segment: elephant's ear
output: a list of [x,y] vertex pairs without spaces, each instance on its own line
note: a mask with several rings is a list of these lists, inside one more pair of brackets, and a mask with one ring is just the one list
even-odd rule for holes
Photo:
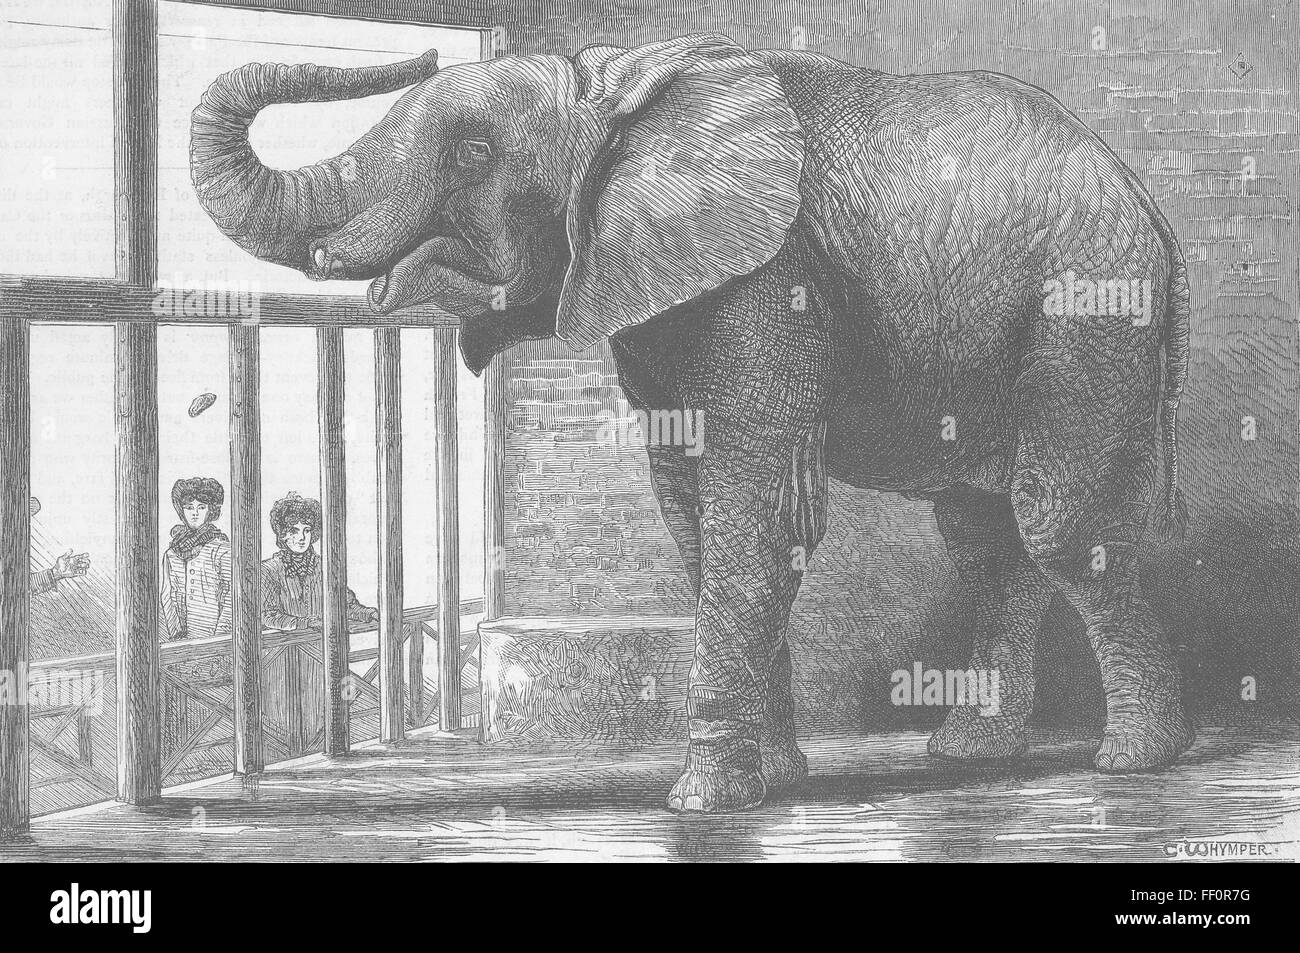
[[579,108],[590,110],[608,138],[580,182],[569,211],[568,228],[573,258],[560,296],[555,333],[576,350],[714,289],[733,277],[751,272],[775,257],[799,208],[798,184],[803,160],[803,134],[777,78],[760,59],[719,35],[697,35],[637,48],[590,47],[577,54],[574,65],[581,86]]

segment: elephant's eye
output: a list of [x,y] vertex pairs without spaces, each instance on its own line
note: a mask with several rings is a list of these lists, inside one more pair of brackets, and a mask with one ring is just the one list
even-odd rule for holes
[[458,142],[456,156],[457,164],[463,167],[474,168],[485,166],[492,158],[493,154],[491,146],[487,141],[469,139]]

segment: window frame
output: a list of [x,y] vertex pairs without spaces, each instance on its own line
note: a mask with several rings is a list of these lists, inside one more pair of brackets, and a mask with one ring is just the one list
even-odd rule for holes
[[[157,0],[116,0],[114,6],[141,3],[151,14],[155,30],[148,54],[132,58],[132,69],[123,77],[115,61],[113,81],[115,85],[113,124],[117,278],[97,278],[0,273],[0,320],[51,323],[103,323],[130,322],[189,325],[230,325],[248,320],[237,316],[206,315],[187,318],[154,315],[153,307],[158,289],[157,262],[158,220],[157,195],[157,153],[158,135]],[[493,33],[485,0],[374,0],[360,16],[347,0],[172,0],[196,6],[431,27],[473,30],[479,34],[479,61],[493,57]],[[311,295],[267,292],[260,295],[257,323],[269,326],[418,327],[459,327],[459,317],[429,305],[419,305],[387,315],[374,315],[362,295]],[[125,215],[122,209],[135,194],[146,198]],[[182,295],[190,289],[168,289]],[[120,28],[115,15],[112,30]]]
[[[0,432],[14,460],[0,470],[0,497],[14,504],[2,513],[11,543],[3,555],[0,606],[14,624],[0,632],[0,657],[15,670],[28,666],[30,627],[25,606],[29,589],[30,323],[113,324],[116,451],[116,734],[117,799],[130,804],[155,804],[161,796],[165,767],[158,744],[160,661],[166,654],[157,641],[158,499],[158,416],[157,325],[228,326],[230,375],[257,382],[258,349],[237,344],[258,341],[257,325],[316,327],[324,533],[344,533],[343,362],[336,359],[345,327],[435,326],[439,370],[433,403],[437,416],[438,579],[439,724],[463,728],[461,704],[460,616],[480,608],[488,621],[502,617],[504,582],[493,559],[504,539],[505,377],[501,360],[489,365],[484,378],[485,446],[484,590],[481,599],[460,599],[460,563],[454,556],[459,513],[456,318],[426,306],[387,316],[374,316],[362,296],[260,295],[258,318],[157,315],[158,0],[113,0],[112,50],[115,256],[116,279],[0,275]],[[321,636],[325,668],[326,752],[337,754],[349,751],[348,665],[354,661],[345,626],[338,617]],[[0,721],[5,747],[24,753],[13,771],[0,771],[0,839],[29,828],[32,733],[26,716]],[[231,633],[235,696],[261,697],[261,626],[242,624]],[[257,774],[266,758],[257,705],[233,703],[235,772]],[[260,473],[260,435],[256,426],[231,430],[231,462]],[[227,0],[176,0],[201,5],[323,15],[304,0],[252,4]],[[243,511],[243,527],[260,526],[257,500],[234,478],[229,512]],[[442,17],[388,21],[478,30],[480,60],[492,58],[492,31],[481,26],[449,24]],[[255,572],[257,547],[235,530],[232,553],[236,573]],[[401,15],[433,8],[422,0],[378,0],[377,10]],[[388,726],[380,735],[403,731],[402,695],[383,700]],[[423,687],[423,636],[410,641],[408,669]],[[380,556],[393,564],[401,541],[381,523]],[[251,383],[238,415],[260,420],[259,389]],[[340,601],[346,586],[344,570],[326,568],[326,588]],[[378,439],[400,448],[401,427],[377,428]],[[400,632],[390,614],[381,642],[390,646]],[[398,479],[376,484],[378,494],[402,483]],[[338,0],[320,0],[318,7],[339,9]]]

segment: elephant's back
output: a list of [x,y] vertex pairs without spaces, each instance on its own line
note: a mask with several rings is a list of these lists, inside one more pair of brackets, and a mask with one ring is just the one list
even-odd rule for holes
[[950,476],[956,463],[935,450],[935,473],[917,473],[907,468],[936,438],[934,421],[959,412],[973,470],[1004,456],[1015,427],[1015,406],[1021,373],[1039,352],[1070,353],[1084,366],[1117,362],[1116,348],[1137,360],[1159,345],[1158,319],[1148,328],[1128,324],[1117,334],[1104,322],[1044,314],[1046,287],[1068,275],[1101,279],[1149,279],[1161,298],[1171,261],[1154,205],[1133,173],[1088,128],[1043,90],[994,73],[893,76],[868,70],[826,68],[817,82],[787,85],[806,136],[802,215],[833,273],[843,278],[842,305],[849,326],[858,329],[854,350],[870,356],[844,394],[870,451],[852,465],[882,486],[907,477],[915,487]]
[[781,76],[806,135],[807,155],[803,187],[805,207],[832,245],[847,242],[855,252],[881,237],[906,252],[908,244],[960,254],[996,251],[1003,256],[1029,255],[1052,237],[1068,242],[1074,235],[1105,230],[1121,217],[1147,218],[1141,183],[1103,141],[1045,91],[1000,74],[979,72],[897,76],[866,70],[803,67],[796,77],[784,69]]
[[[1172,263],[1159,213],[1134,173],[1088,128],[1046,92],[1006,76],[984,72],[895,76],[868,70],[805,63],[796,83],[789,68],[777,69],[804,128],[807,156],[801,185],[803,217],[834,272],[847,278],[850,294],[873,313],[910,323],[896,333],[929,336],[935,348],[961,347],[955,335],[1005,338],[1020,332],[1014,325],[1043,304],[1044,284],[1071,271],[1103,278],[1149,278],[1161,285]],[[975,341],[990,348],[1001,341]]]

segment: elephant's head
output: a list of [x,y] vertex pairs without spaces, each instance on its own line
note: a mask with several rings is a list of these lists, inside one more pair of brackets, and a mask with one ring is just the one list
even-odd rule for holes
[[[192,116],[191,169],[199,200],[226,235],[259,258],[297,268],[313,278],[373,279],[367,298],[379,314],[427,301],[462,317],[462,353],[476,374],[496,352],[521,339],[557,335],[578,350],[752,271],[775,256],[798,210],[804,141],[779,81],[760,58],[718,35],[685,37],[630,50],[606,46],[589,47],[571,58],[546,55],[502,58],[438,71],[435,52],[398,64],[358,69],[251,64],[217,78]],[[372,95],[412,85],[382,120],[344,154],[298,171],[271,170],[261,164],[248,142],[248,127],[260,109],[272,103],[334,100]]]

